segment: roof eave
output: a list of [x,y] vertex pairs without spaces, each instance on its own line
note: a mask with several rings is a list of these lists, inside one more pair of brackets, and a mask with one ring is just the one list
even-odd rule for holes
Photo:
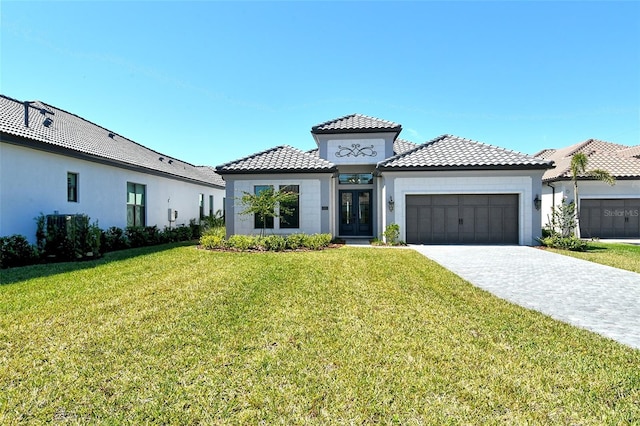
[[252,169],[221,170],[215,169],[216,173],[222,176],[227,175],[254,174],[258,174],[262,175],[267,174],[272,174],[276,173],[281,174],[294,174],[301,173],[305,174],[318,173],[333,173],[337,171],[337,168],[333,167],[332,168],[322,169],[262,169],[258,170]]
[[385,171],[447,171],[470,170],[545,170],[551,167],[544,165],[488,165],[476,166],[472,165],[464,166],[384,166],[382,165],[377,167],[378,170]]
[[62,146],[14,135],[10,133],[0,132],[0,140],[5,143],[51,153],[64,155],[75,158],[129,170],[138,171],[143,171],[149,174],[192,183],[195,183],[210,187],[224,189],[224,186],[213,183],[154,169],[139,165],[137,165],[74,150]]
[[312,128],[311,132],[313,135],[326,134],[334,134],[357,133],[395,133],[399,134],[403,128],[400,126],[396,127],[390,128],[363,128],[341,129],[329,129],[325,130],[314,128]]
[[[564,181],[572,181],[573,179],[567,176],[558,176],[560,177],[544,178],[542,179],[543,183],[548,183]],[[621,180],[640,180],[640,175],[627,175],[623,176],[612,176],[616,181]],[[578,177],[577,181],[598,181],[599,179],[592,177]]]

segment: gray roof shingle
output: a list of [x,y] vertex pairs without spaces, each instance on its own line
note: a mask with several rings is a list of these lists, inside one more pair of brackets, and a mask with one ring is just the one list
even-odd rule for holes
[[56,148],[62,151],[76,153],[89,158],[121,166],[140,168],[178,178],[210,185],[224,187],[225,183],[212,169],[205,166],[196,166],[150,149],[133,141],[71,113],[38,101],[30,102],[28,109],[28,126],[25,125],[25,103],[0,94],[0,133],[17,137],[16,141],[28,140],[34,141],[42,147]]
[[514,168],[545,169],[551,167],[551,162],[521,153],[467,139],[445,134],[405,152],[383,161],[379,164],[379,168],[389,170],[415,170],[460,169],[466,168],[471,169],[505,169]]
[[395,155],[401,154],[410,150],[413,149],[419,145],[417,144],[403,139],[397,138],[394,142],[393,148],[394,154]]
[[[595,139],[588,140],[563,148],[555,150],[544,150],[535,155],[541,158],[547,158],[555,161],[555,167],[545,172],[543,176],[543,181],[566,180],[571,179],[571,173],[570,166],[573,155],[579,152],[585,154],[588,159],[587,169],[604,169],[617,179],[631,179],[640,178],[640,145],[632,146],[631,147]],[[581,178],[590,179],[585,173]]]
[[365,133],[385,131],[393,131],[399,133],[402,129],[401,125],[393,122],[359,114],[351,114],[316,125],[312,127],[312,134],[351,133],[357,133],[361,132]]
[[288,173],[333,172],[336,168],[334,164],[318,157],[317,152],[305,152],[287,145],[282,145],[243,158],[238,160],[220,165],[216,167],[216,172],[222,175],[228,174],[251,173]]

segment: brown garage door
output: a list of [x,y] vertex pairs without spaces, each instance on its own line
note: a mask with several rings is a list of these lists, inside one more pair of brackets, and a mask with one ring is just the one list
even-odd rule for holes
[[406,212],[407,242],[417,244],[518,244],[518,194],[449,194],[447,195],[406,195]]
[[640,199],[582,199],[580,205],[580,232],[582,237],[587,238],[640,238]]

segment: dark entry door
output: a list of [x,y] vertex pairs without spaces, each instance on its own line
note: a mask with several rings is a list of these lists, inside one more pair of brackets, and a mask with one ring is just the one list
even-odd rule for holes
[[372,209],[372,190],[339,190],[340,206],[340,227],[339,231],[341,236],[372,236],[372,219],[371,215]]

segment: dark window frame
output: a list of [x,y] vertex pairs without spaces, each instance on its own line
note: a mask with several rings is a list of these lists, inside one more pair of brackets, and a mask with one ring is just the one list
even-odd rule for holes
[[[70,202],[75,202],[75,203],[79,202],[79,193],[78,189],[79,177],[79,173],[71,172],[67,172],[67,201]],[[71,181],[73,177],[74,182]]]
[[299,185],[280,185],[279,191],[284,192],[293,192],[297,194],[296,200],[292,202],[290,206],[288,206],[294,210],[288,215],[280,215],[279,220],[279,227],[282,229],[300,229],[300,194]]
[[[258,214],[254,214],[254,229],[274,229],[274,216],[266,216],[264,226],[263,227],[263,223]],[[273,185],[254,185],[254,194],[258,195],[261,191],[269,189],[273,189]]]
[[[129,227],[146,226],[146,185],[132,182],[127,182],[127,226]],[[131,197],[132,193],[134,197]]]
[[204,218],[205,204],[205,194],[203,193],[199,193],[199,219],[203,219]]

